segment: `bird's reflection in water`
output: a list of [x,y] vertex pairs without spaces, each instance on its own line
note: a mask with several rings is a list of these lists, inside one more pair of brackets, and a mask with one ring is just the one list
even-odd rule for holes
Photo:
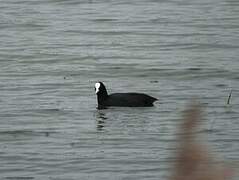
[[103,124],[105,124],[105,120],[108,118],[105,116],[105,113],[99,111],[98,110],[96,114],[97,126],[97,130],[100,131],[104,130],[105,125]]

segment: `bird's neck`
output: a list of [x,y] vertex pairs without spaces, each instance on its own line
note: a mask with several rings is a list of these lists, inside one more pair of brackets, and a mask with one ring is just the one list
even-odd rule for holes
[[103,102],[108,98],[108,94],[107,93],[103,93],[105,94],[97,95],[97,98],[98,104],[102,104],[102,102]]

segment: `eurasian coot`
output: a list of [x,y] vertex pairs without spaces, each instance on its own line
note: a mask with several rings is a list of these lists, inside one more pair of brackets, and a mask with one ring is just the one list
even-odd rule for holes
[[107,107],[111,106],[130,107],[148,107],[153,106],[153,102],[157,100],[157,99],[146,94],[138,93],[115,93],[108,95],[105,85],[101,82],[97,82],[95,85],[95,92],[97,96],[98,105],[98,109],[106,108]]

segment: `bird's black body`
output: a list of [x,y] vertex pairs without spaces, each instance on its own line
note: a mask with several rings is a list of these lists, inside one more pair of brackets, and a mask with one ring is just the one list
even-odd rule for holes
[[98,85],[96,82],[96,91],[98,104],[98,108],[100,109],[105,108],[110,106],[127,107],[148,107],[153,106],[153,102],[157,100],[157,99],[148,95],[140,93],[115,93],[108,95],[107,91],[103,83],[102,82],[98,82]]

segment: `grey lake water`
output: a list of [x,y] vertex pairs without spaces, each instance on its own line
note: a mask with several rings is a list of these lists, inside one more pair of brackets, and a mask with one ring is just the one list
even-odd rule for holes
[[[177,129],[181,121],[182,112],[190,100],[195,96],[203,105],[203,122],[197,133],[203,136],[204,142],[209,145],[220,161],[239,162],[239,82],[239,0],[203,0],[199,1],[183,0],[71,0],[0,0],[0,179],[7,180],[31,179],[38,180],[46,179],[55,180],[140,180],[144,179],[151,180],[168,179],[174,159]],[[94,90],[94,83],[102,80],[110,92],[142,92],[158,98],[154,107],[142,108],[111,108],[103,110],[97,110],[96,96]],[[226,101],[232,89],[232,95],[228,106]]]

